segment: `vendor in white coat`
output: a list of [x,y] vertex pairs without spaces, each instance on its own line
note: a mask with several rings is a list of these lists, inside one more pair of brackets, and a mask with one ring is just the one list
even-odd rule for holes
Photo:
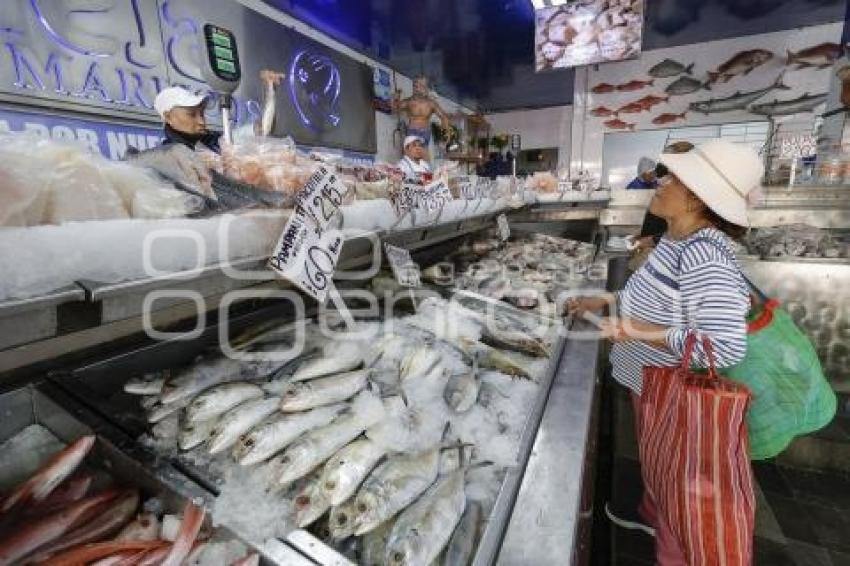
[[429,163],[427,159],[427,151],[424,140],[418,136],[411,135],[406,137],[404,141],[404,155],[398,164],[404,175],[405,181],[425,184],[430,182],[432,177],[432,171]]

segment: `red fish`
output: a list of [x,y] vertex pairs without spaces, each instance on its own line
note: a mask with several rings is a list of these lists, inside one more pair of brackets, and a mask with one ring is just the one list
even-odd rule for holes
[[616,88],[615,86],[607,83],[601,83],[594,86],[591,90],[592,93],[597,94],[601,94],[613,92]]
[[829,67],[843,52],[842,45],[835,43],[823,43],[812,47],[801,50],[795,53],[787,49],[787,65],[796,64],[798,69],[815,66],[820,69]]
[[670,97],[660,97],[652,95],[648,95],[635,102],[641,105],[647,110],[651,109],[655,105],[668,101]]
[[4,513],[21,503],[30,500],[38,502],[43,500],[58,486],[71,475],[95,443],[95,436],[83,436],[55,455],[34,475],[14,489],[2,502],[0,506],[0,513]]
[[625,129],[634,130],[635,124],[630,124],[618,119],[613,119],[605,122],[604,121],[604,125],[609,128],[616,129]]
[[670,113],[665,113],[658,116],[653,119],[652,123],[657,125],[661,125],[669,123],[674,122],[680,119],[684,120],[686,117],[687,111],[680,114]]
[[182,521],[173,545],[169,553],[161,562],[161,566],[179,566],[190,553],[204,521],[205,513],[203,508],[189,502],[184,508]]
[[622,84],[616,86],[616,90],[621,91],[634,91],[642,89],[648,86],[652,86],[655,80],[651,79],[646,81],[637,80],[633,80],[626,83]]
[[590,114],[597,117],[606,117],[614,115],[615,113],[614,111],[603,106],[598,106],[590,111]]
[[617,110],[616,114],[629,114],[640,113],[649,109],[642,103],[638,101],[636,101],[625,105]]

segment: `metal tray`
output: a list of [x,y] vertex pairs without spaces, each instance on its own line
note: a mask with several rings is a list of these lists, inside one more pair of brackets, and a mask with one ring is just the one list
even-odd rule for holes
[[[122,384],[131,377],[142,373],[191,364],[202,347],[190,342],[165,341],[98,360],[84,366],[69,369],[52,377],[51,381],[68,395],[117,427],[129,438],[136,438],[148,429],[137,397],[124,394]],[[481,565],[494,563],[510,518],[527,462],[532,448],[564,346],[564,339],[559,336],[554,341],[548,367],[540,381],[538,394],[524,424],[516,466],[508,470],[502,483],[489,518],[485,523],[473,564]],[[206,489],[212,495],[217,494],[216,484],[219,479],[208,470],[198,468],[180,455],[168,459],[168,464]],[[333,549],[316,540],[308,544],[290,543],[304,555],[319,564],[327,564],[330,556],[334,556],[333,564],[345,563]],[[529,314],[502,303],[498,307],[527,318]],[[482,297],[466,297],[484,303],[490,302]],[[285,324],[288,320],[280,319],[280,324]],[[213,327],[207,331],[217,332]]]

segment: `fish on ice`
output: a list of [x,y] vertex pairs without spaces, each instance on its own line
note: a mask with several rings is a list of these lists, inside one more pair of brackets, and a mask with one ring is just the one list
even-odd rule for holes
[[242,403],[251,399],[264,397],[264,391],[260,386],[245,382],[236,382],[219,385],[206,391],[195,398],[186,408],[186,419],[189,423],[209,420],[222,414]]
[[354,396],[366,386],[372,371],[368,369],[363,369],[294,383],[284,392],[280,405],[281,412],[298,412],[325,405],[330,405],[344,401]]
[[209,453],[213,455],[228,449],[236,443],[242,435],[246,433],[277,411],[280,403],[280,397],[270,397],[253,399],[236,406],[221,417],[210,432],[208,447]]

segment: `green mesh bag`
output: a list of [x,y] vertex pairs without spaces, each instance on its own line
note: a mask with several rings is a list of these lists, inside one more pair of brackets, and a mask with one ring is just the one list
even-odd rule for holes
[[751,459],[760,460],[773,457],[783,451],[796,436],[804,435],[823,428],[833,419],[836,411],[836,396],[824,375],[820,362],[810,341],[797,327],[788,313],[780,308],[777,301],[765,297],[755,289],[765,300],[755,307],[748,320],[747,352],[744,360],[735,366],[722,370],[725,376],[747,386],[753,395],[747,418]]

